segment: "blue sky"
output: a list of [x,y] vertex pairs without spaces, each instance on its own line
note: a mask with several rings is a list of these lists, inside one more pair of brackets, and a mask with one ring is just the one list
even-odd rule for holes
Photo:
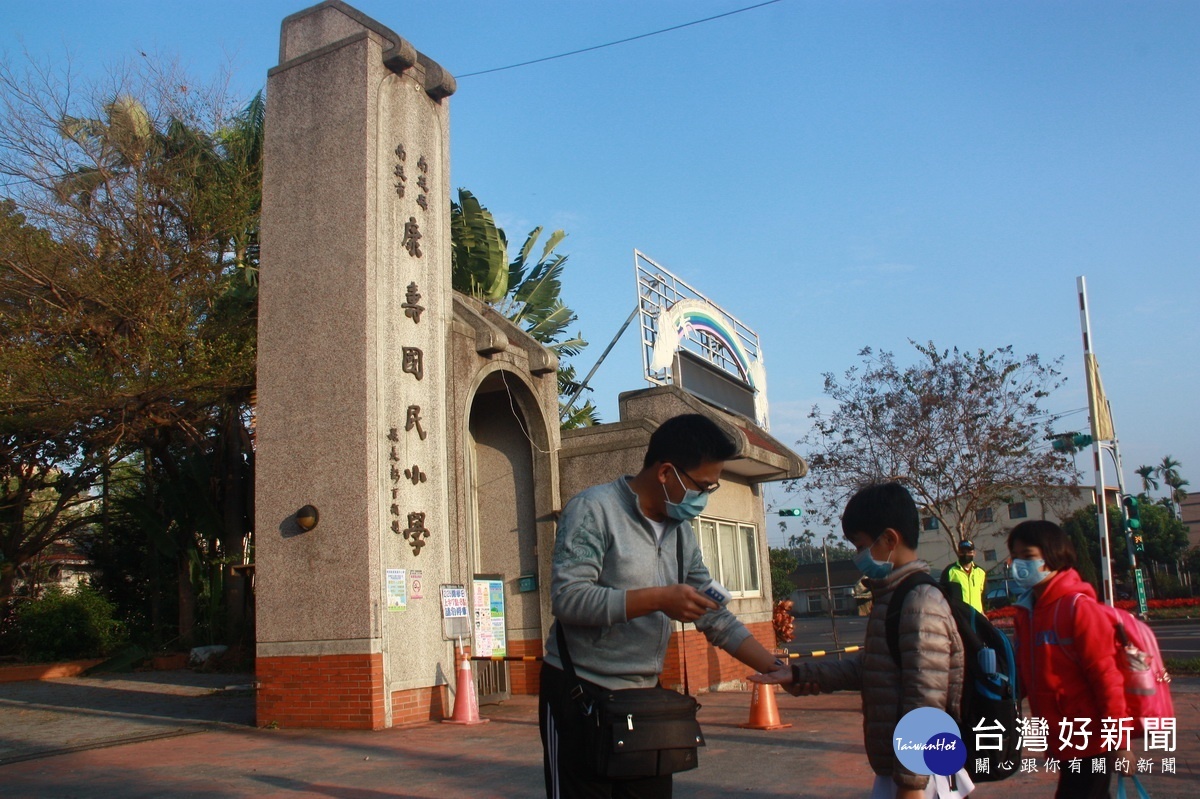
[[[969,349],[1007,345],[1048,358],[1063,356],[1068,383],[1046,405],[1057,412],[1086,406],[1075,277],[1087,276],[1095,343],[1131,486],[1134,468],[1172,454],[1200,491],[1200,435],[1196,423],[1200,324],[1200,4],[1192,2],[784,2],[608,49],[461,81],[451,106],[452,185],[471,188],[518,243],[534,225],[566,228],[570,264],[564,296],[580,315],[579,329],[593,345],[578,362],[585,372],[635,304],[632,251],[636,247],[684,278],[760,333],[768,372],[773,434],[790,444],[806,431],[808,409],[822,398],[822,372],[843,372],[866,344],[911,360],[910,339]],[[306,2],[91,2],[0,4],[0,45],[11,57],[70,58],[84,76],[144,52],[178,59],[201,80],[231,65],[235,95],[250,97],[276,62],[280,21]],[[643,2],[360,2],[356,5],[458,75],[612,41],[752,5],[754,0]],[[616,393],[645,385],[635,334],[624,337],[593,381],[604,419],[616,419]],[[1063,419],[1064,430],[1087,424],[1078,413]]]

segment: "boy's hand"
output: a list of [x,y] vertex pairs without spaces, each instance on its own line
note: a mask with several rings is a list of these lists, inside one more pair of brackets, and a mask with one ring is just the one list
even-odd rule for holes
[[768,672],[753,674],[748,677],[748,681],[764,684],[778,684],[787,685],[792,683],[793,679],[792,667],[788,663],[784,663],[778,666],[773,670]]
[[763,684],[779,684],[787,686],[787,691],[794,696],[821,694],[820,684],[813,682],[794,683],[794,674],[792,668],[789,664],[785,664],[770,672],[749,675],[747,679],[752,682]]

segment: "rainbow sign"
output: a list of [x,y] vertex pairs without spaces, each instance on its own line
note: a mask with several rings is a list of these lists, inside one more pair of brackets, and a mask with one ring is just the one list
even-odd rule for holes
[[752,358],[741,343],[733,326],[727,318],[708,302],[696,299],[685,299],[675,303],[670,307],[662,310],[658,318],[658,327],[649,367],[656,370],[671,367],[674,354],[685,338],[694,333],[701,332],[718,342],[726,350],[737,369],[741,379],[757,390],[763,390],[763,368],[760,361]]

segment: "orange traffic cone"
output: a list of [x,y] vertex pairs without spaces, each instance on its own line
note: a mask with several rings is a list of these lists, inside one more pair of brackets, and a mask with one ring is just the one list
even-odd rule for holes
[[793,725],[781,723],[779,712],[775,697],[775,687],[771,685],[764,685],[755,683],[753,689],[749,721],[738,726],[744,728],[763,730],[773,730],[791,727]]
[[458,660],[455,699],[452,717],[448,719],[443,719],[443,723],[470,725],[485,724],[490,720],[480,718],[473,676],[468,655],[465,650],[456,648],[456,656]]

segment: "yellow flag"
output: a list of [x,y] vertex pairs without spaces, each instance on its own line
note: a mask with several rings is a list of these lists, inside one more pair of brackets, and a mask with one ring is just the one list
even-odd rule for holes
[[1085,354],[1087,386],[1089,400],[1092,436],[1096,441],[1111,440],[1115,438],[1114,428],[1107,400],[1103,388],[1097,360],[1092,353]]

